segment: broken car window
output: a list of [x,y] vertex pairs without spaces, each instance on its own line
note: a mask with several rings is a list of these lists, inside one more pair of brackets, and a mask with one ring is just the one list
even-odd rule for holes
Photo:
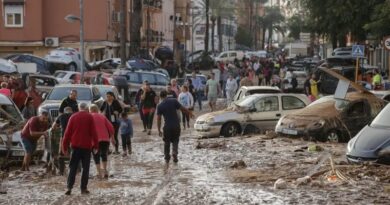
[[255,103],[255,107],[257,111],[257,112],[261,112],[278,111],[279,110],[278,97],[266,97],[261,99]]

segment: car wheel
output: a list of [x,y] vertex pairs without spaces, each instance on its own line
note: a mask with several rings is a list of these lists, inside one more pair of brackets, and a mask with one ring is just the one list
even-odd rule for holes
[[231,122],[226,124],[222,127],[222,131],[221,132],[222,136],[227,137],[231,137],[236,135],[240,132],[240,128],[238,124],[233,122]]
[[333,130],[329,130],[326,135],[326,140],[330,142],[342,142],[342,137],[340,133],[341,132],[336,131],[338,130],[331,129]]
[[75,63],[70,63],[68,66],[69,71],[75,71],[73,72],[77,71],[77,67]]

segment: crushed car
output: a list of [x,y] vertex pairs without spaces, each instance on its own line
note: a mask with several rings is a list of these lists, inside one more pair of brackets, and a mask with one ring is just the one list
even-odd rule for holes
[[198,117],[195,123],[194,127],[200,137],[217,137],[219,136],[230,137],[243,133],[255,133],[273,129],[278,121],[280,117],[303,108],[309,104],[309,100],[305,95],[299,94],[294,94],[276,93],[274,94],[255,94],[247,97],[237,102],[234,102],[233,105],[224,110],[205,114]]
[[320,141],[341,142],[347,142],[361,130],[365,126],[372,121],[381,110],[385,106],[386,102],[363,88],[363,87],[350,81],[344,77],[332,71],[324,69],[324,71],[334,77],[344,81],[349,82],[351,87],[358,91],[346,93],[345,99],[336,98],[335,96],[327,96],[315,101],[305,108],[285,116],[280,119],[275,128],[276,133],[287,135],[303,136],[309,138]]
[[388,104],[369,125],[367,125],[353,138],[348,142],[347,151],[346,155],[349,162],[359,163],[367,161],[372,161],[386,164],[390,164],[390,135],[389,131],[390,127],[390,104]]

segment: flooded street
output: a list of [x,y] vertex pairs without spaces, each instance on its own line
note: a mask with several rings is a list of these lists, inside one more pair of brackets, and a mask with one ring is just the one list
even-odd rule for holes
[[[138,115],[132,115],[134,125],[136,133],[132,140],[133,152],[132,156],[110,155],[110,178],[106,180],[100,180],[94,177],[96,170],[92,161],[89,185],[90,195],[81,195],[79,188],[79,174],[71,196],[65,196],[66,184],[66,176],[47,176],[42,166],[33,166],[31,173],[22,173],[18,171],[11,171],[8,178],[2,182],[7,189],[7,194],[0,195],[0,204],[159,204],[352,204],[388,204],[389,200],[390,170],[388,166],[380,165],[348,165],[344,156],[346,144],[334,144],[320,143],[316,144],[298,139],[285,138],[273,136],[273,134],[227,138],[199,139],[193,129],[183,130],[179,150],[179,163],[166,166],[163,157],[163,146],[162,139],[158,137],[157,130],[153,130],[152,135],[148,136],[140,130],[140,121]],[[331,167],[329,157],[334,159],[335,169],[344,176],[344,180],[330,176]],[[274,187],[277,180],[283,183],[278,187]],[[296,180],[308,176],[303,180]]]

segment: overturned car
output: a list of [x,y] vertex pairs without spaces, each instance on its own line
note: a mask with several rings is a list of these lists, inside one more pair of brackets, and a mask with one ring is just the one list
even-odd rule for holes
[[333,96],[327,96],[319,99],[303,109],[281,118],[275,128],[275,132],[281,134],[303,136],[308,137],[320,141],[343,142],[347,142],[361,130],[361,129],[372,121],[382,109],[385,106],[386,102],[358,85],[331,71],[324,71],[344,81],[348,81],[351,87],[358,91],[356,92],[347,92],[344,98],[340,98]]

